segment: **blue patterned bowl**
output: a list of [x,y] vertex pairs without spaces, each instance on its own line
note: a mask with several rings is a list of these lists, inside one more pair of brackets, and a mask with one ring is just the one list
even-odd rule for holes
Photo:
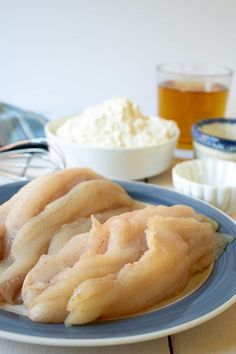
[[193,143],[196,157],[200,158],[204,158],[209,157],[236,161],[236,119],[216,118],[203,120],[193,125],[192,130]]

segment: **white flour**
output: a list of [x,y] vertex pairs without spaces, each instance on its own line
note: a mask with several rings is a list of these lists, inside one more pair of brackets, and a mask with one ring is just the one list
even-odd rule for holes
[[176,134],[176,122],[155,117],[145,116],[141,113],[139,107],[125,98],[113,98],[96,106],[90,107],[79,115],[69,118],[57,129],[56,134],[60,137],[74,143],[87,146],[110,147],[121,148],[138,147],[151,146],[159,144],[169,140]]

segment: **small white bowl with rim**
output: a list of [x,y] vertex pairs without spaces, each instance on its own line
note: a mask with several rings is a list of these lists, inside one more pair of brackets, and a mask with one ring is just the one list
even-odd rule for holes
[[108,178],[115,179],[120,179],[137,180],[157,175],[163,172],[170,167],[173,156],[177,143],[179,135],[179,130],[176,125],[174,136],[166,142],[153,146],[133,148],[119,148],[91,147],[85,146],[70,142],[56,135],[56,132],[59,126],[63,124],[68,117],[53,120],[46,124],[45,129],[46,137],[48,138],[49,146],[60,149],[63,154],[65,159],[66,167],[85,166],[93,168],[97,172]]
[[230,213],[236,210],[236,163],[229,161],[214,159],[194,159],[196,160],[185,161],[176,165],[172,170],[173,183],[176,190],[181,193],[192,196],[192,197],[203,200],[216,207],[228,213]]
[[236,161],[236,119],[232,118],[212,118],[208,119],[204,119],[193,125],[192,129],[193,145],[196,158],[215,158],[233,161]]

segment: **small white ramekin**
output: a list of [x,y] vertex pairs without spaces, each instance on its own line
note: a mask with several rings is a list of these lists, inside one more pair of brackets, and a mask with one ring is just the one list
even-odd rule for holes
[[203,159],[205,160],[195,159],[197,160],[186,161],[178,164],[173,168],[172,173],[173,183],[176,190],[181,193],[203,200],[220,209],[228,213],[233,212],[236,208],[236,163],[229,161],[214,159]]

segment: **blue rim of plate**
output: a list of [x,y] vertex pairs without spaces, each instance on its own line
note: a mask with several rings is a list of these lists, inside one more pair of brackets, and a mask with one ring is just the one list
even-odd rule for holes
[[[235,276],[236,268],[236,242],[232,242],[221,257],[216,262],[210,276],[202,286],[193,293],[181,300],[166,307],[128,318],[110,321],[101,321],[82,326],[66,327],[62,324],[49,324],[35,323],[26,317],[1,309],[0,314],[0,337],[17,341],[37,344],[65,346],[92,346],[113,345],[145,341],[176,333],[193,327],[214,317],[236,302],[236,280]],[[227,233],[236,237],[236,223],[222,212],[205,203],[161,187],[137,182],[118,181],[133,198],[149,203],[169,205],[180,204],[186,204],[203,214],[214,219],[219,223],[221,232]],[[0,204],[11,197],[25,183],[19,182],[0,186]]]
[[210,125],[216,123],[226,124],[230,124],[232,125],[236,124],[236,119],[234,118],[211,118],[209,119],[205,119],[200,121],[192,126],[192,135],[195,141],[200,144],[214,149],[222,151],[226,153],[231,153],[236,152],[236,140],[222,138],[217,136],[211,135],[204,132],[200,129],[205,125]]

